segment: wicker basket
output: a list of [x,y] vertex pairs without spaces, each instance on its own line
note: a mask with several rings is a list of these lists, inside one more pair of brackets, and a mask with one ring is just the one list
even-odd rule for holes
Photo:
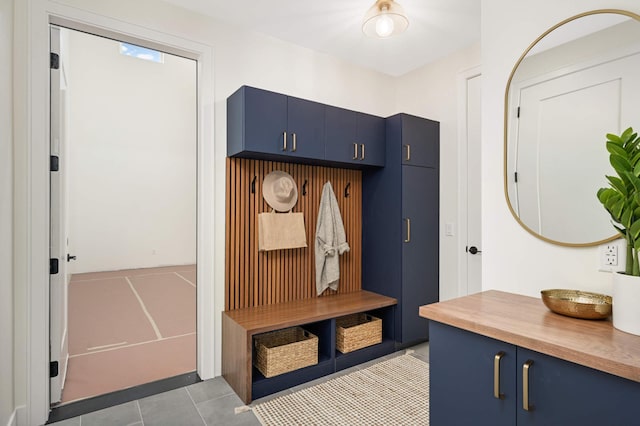
[[256,350],[254,358],[254,364],[259,371],[267,378],[275,376],[301,368],[317,364],[318,362],[318,337],[300,327],[292,327],[284,329],[261,334],[254,337],[254,343]]
[[342,353],[346,353],[382,342],[382,320],[365,313],[357,313],[336,319],[336,348]]

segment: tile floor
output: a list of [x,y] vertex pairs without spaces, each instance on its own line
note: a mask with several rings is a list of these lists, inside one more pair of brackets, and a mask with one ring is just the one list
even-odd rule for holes
[[[245,405],[221,376],[213,379],[127,403],[52,424],[56,426],[159,426],[221,425],[230,426],[261,425],[251,410],[235,415],[235,408]],[[289,389],[252,402],[254,405],[285,393],[289,393],[330,379],[339,375],[347,374],[355,369],[362,369],[374,363],[405,353],[406,349],[395,353]],[[409,348],[416,357],[428,362],[428,342]]]

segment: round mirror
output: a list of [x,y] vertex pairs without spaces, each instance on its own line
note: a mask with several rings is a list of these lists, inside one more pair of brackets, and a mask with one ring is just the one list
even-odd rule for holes
[[587,246],[600,244],[617,237],[609,216],[596,197],[597,189],[608,185],[605,176],[613,173],[605,143],[607,133],[619,134],[628,127],[640,128],[640,16],[630,12],[615,10],[598,10],[570,18],[554,26],[534,41],[517,62],[508,81],[505,97],[505,192],[510,210],[516,219],[526,230],[545,241],[568,246]]

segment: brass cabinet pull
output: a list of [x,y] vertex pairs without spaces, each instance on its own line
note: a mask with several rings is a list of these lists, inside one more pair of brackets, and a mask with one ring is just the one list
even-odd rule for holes
[[411,240],[411,231],[410,218],[406,218],[407,228],[407,237],[404,241],[405,243],[409,243]]
[[287,131],[283,132],[283,146],[282,150],[285,151],[287,150]]
[[363,144],[360,145],[361,149],[361,155],[360,160],[364,160],[365,158],[365,145]]
[[292,152],[295,152],[297,148],[297,137],[296,133],[292,133]]
[[354,148],[354,155],[352,159],[355,160],[357,160],[358,156],[358,147],[357,143],[355,143],[353,144]]
[[527,360],[523,365],[523,409],[527,411],[532,411],[534,406],[529,404],[529,371],[534,362],[531,360]]
[[500,363],[505,354],[502,350],[495,355],[494,360],[494,397],[497,399],[504,399],[504,394],[500,393]]
[[404,144],[403,147],[406,147],[406,156],[405,161],[410,161],[411,159],[411,149],[409,144]]

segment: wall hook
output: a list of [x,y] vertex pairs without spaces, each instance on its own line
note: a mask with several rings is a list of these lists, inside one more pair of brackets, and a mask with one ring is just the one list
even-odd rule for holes
[[348,182],[344,190],[344,197],[346,198],[350,196],[349,190],[350,188],[351,183],[349,182]]
[[255,174],[251,183],[251,193],[254,194],[255,194],[255,184],[257,176],[256,178]]
[[306,197],[307,191],[306,187],[307,189],[308,180],[305,179],[302,189],[302,195]]

